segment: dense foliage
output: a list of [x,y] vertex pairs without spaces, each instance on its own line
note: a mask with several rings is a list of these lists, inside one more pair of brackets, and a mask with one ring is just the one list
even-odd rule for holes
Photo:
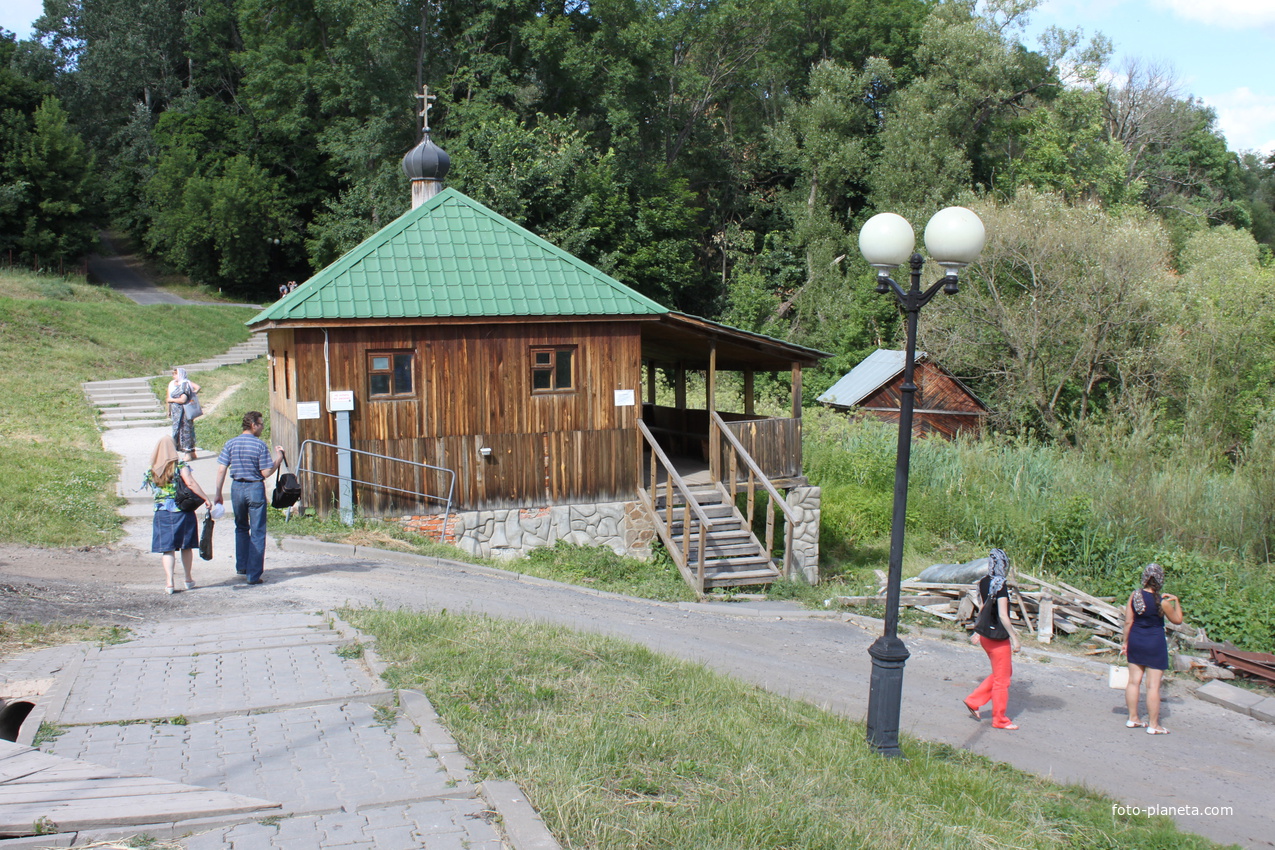
[[[1247,489],[1231,532],[1182,546],[1201,557],[1267,563],[1270,486],[1273,384],[1275,159],[1228,151],[1211,112],[1153,65],[1105,68],[1111,45],[1055,30],[1033,47],[1019,43],[1020,25],[1038,0],[601,0],[590,2],[379,0],[47,0],[31,42],[0,32],[0,252],[22,263],[77,257],[89,247],[94,227],[112,223],[182,274],[255,300],[272,297],[279,279],[303,279],[403,212],[410,201],[399,159],[419,139],[421,85],[438,97],[429,116],[434,139],[451,154],[450,184],[670,307],[814,347],[834,355],[803,384],[809,402],[874,348],[899,343],[893,303],[877,295],[854,243],[859,225],[878,210],[899,211],[919,225],[938,207],[956,201],[976,208],[989,224],[989,245],[956,298],[936,301],[921,315],[920,344],[989,403],[996,432],[1063,451],[1141,483],[1148,501],[1118,510],[1086,503],[1098,518],[1161,514],[1138,538],[1151,546],[1191,539],[1199,514],[1158,508],[1182,500],[1163,484],[1178,475],[1208,491],[1230,475]],[[830,479],[829,512],[869,534],[884,521],[869,497],[878,483]],[[922,514],[917,519],[973,540],[972,519]],[[1077,516],[1079,487],[1033,516]]]

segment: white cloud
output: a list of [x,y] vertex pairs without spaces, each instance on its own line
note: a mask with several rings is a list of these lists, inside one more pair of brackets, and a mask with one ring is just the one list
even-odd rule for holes
[[1207,104],[1215,109],[1218,117],[1218,126],[1224,134],[1231,150],[1259,150],[1267,154],[1275,152],[1275,94],[1254,92],[1245,86],[1225,93],[1204,98]]
[[1271,0],[1202,0],[1156,0],[1155,6],[1168,9],[1185,19],[1209,25],[1231,28],[1275,28],[1275,2]]

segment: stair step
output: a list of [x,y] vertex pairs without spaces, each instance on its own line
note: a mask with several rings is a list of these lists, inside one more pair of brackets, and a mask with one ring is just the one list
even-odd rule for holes
[[[708,518],[711,532],[728,531],[735,531],[745,528],[742,518],[726,515],[725,516],[713,517]],[[684,526],[683,522],[679,515],[670,525],[670,532],[677,535],[682,535]],[[697,517],[692,516],[689,524],[692,534],[697,534],[701,524]]]
[[771,569],[731,572],[716,574],[710,574],[706,568],[705,577],[705,587],[759,584],[774,582],[780,578],[780,574],[777,570]]
[[716,558],[706,562],[706,570],[710,568],[716,572],[729,572],[733,571],[759,568],[774,569],[770,559],[761,554],[754,553],[750,555],[721,558]]
[[[722,516],[729,516],[735,512],[733,506],[720,504],[701,504],[699,507],[705,514],[711,518]],[[685,506],[681,503],[674,503],[673,510],[675,515],[680,514]],[[657,510],[661,512],[665,511],[667,507],[662,503],[657,503]]]
[[171,420],[166,419],[140,420],[125,420],[102,423],[103,427],[110,429],[139,428],[150,427],[167,427],[171,425]]

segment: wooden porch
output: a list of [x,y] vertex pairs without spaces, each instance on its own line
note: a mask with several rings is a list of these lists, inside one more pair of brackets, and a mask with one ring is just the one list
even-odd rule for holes
[[[639,448],[638,494],[658,534],[686,581],[701,595],[715,587],[767,584],[794,575],[794,528],[799,520],[782,491],[808,484],[803,474],[801,432],[802,369],[819,361],[824,353],[675,313],[658,324],[643,329],[643,355],[648,380],[638,428]],[[791,417],[763,417],[755,413],[754,377],[757,372],[789,372],[791,376]],[[719,411],[716,394],[720,372],[743,373],[743,412]],[[705,409],[688,407],[686,379],[688,371],[703,371],[705,379]],[[672,376],[675,400],[672,407],[655,403],[657,368]],[[689,463],[694,474],[683,474]]]

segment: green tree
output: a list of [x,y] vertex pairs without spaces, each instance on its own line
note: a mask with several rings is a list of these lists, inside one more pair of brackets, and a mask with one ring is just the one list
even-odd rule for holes
[[1249,439],[1260,418],[1275,404],[1275,357],[1269,345],[1275,334],[1275,270],[1258,266],[1258,246],[1249,232],[1220,226],[1189,235],[1179,261],[1182,271],[1180,277],[1169,279],[1161,295],[1164,329],[1158,351],[1169,374],[1163,388],[1165,418],[1180,427],[1183,450],[1211,464],[1225,462],[1224,452],[1236,453]]
[[1041,105],[1006,125],[1005,144],[1016,149],[1008,160],[1005,174],[993,184],[998,191],[1009,194],[1020,184],[1059,194],[1069,201],[1097,200],[1107,207],[1124,202],[1126,196],[1127,154],[1122,145],[1108,137],[1103,119],[1103,99],[1099,93],[1071,88],[1047,105]]
[[1011,201],[983,201],[975,205],[989,235],[981,256],[965,275],[968,282],[956,298],[934,300],[921,316],[920,345],[958,374],[970,376],[1003,426],[1037,430],[1060,442],[1082,444],[1090,418],[1131,393],[1153,384],[1159,375],[1153,355],[1158,318],[1150,295],[1162,285],[1168,270],[1165,234],[1158,223],[1132,209],[1116,216],[1093,204],[1070,205],[1057,196],[1022,188]]
[[47,94],[29,119],[12,109],[0,113],[0,137],[5,141],[6,153],[0,156],[0,221],[5,225],[0,231],[0,250],[15,250],[25,261],[75,260],[84,254],[94,242],[95,226],[96,190],[94,158],[79,135],[69,126],[67,114],[56,97]]
[[169,151],[146,190],[156,212],[146,240],[149,248],[198,280],[243,291],[259,286],[284,235],[295,226],[282,179],[271,176],[244,154],[206,164],[192,149],[182,146]]

